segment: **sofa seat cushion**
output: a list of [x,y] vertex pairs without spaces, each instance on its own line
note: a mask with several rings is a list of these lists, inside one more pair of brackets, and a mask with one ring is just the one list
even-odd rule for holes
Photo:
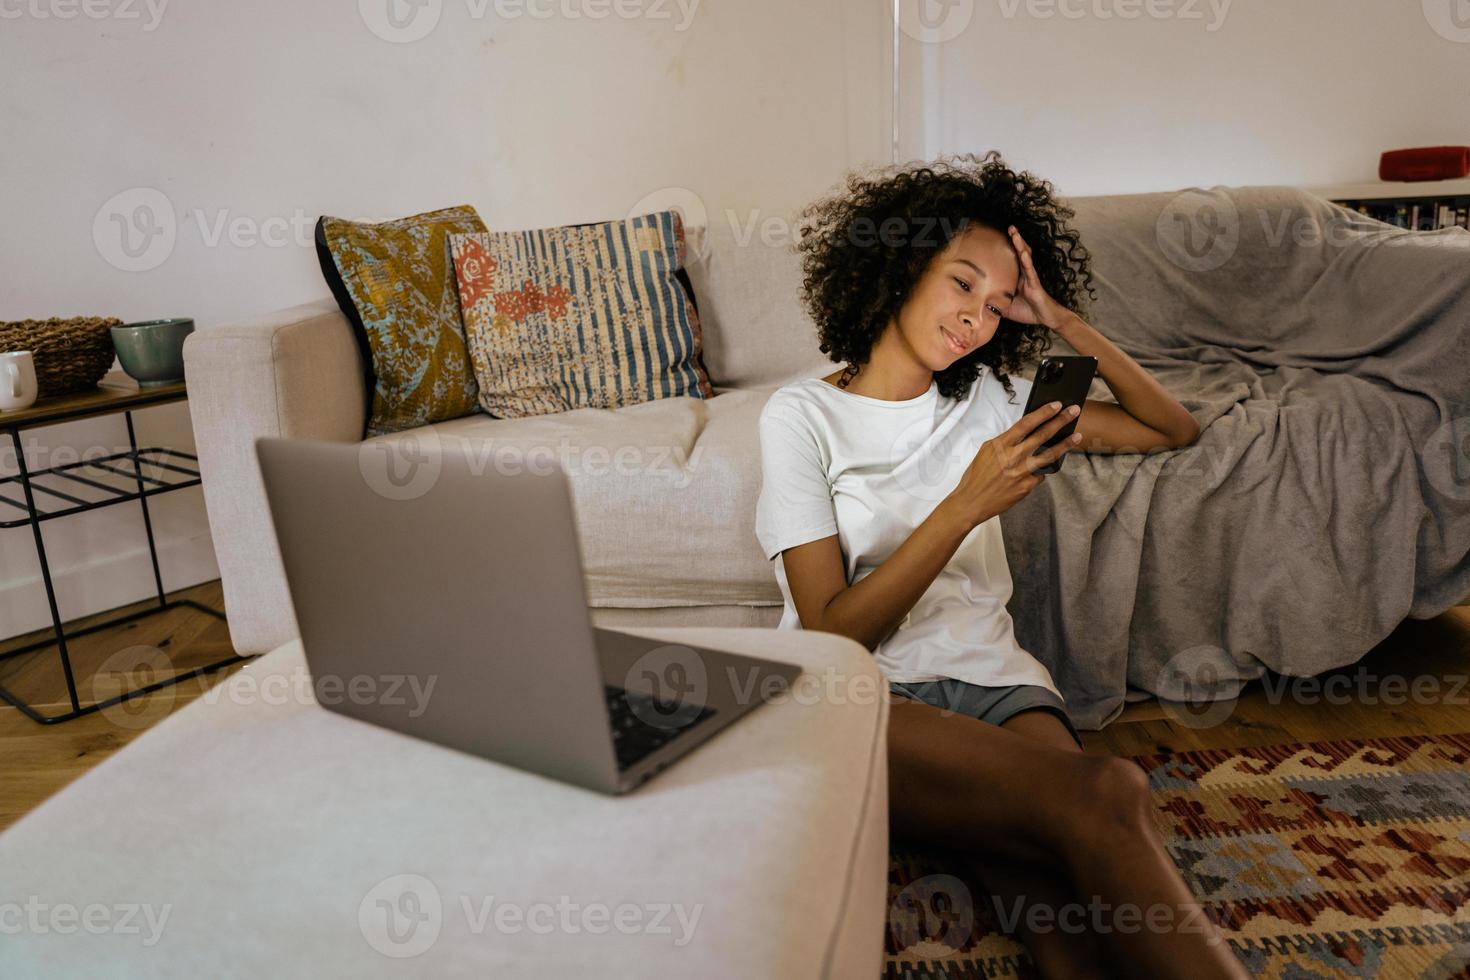
[[754,511],[761,481],[757,420],[770,391],[729,389],[710,399],[678,396],[615,409],[587,408],[530,418],[498,419],[478,414],[379,439],[390,441],[413,440],[434,450],[469,453],[474,464],[500,473],[559,464],[567,472],[578,525],[590,605],[630,608],[721,604],[780,605],[782,600],[770,562],[763,557],[754,532]]
[[[874,978],[881,970],[887,875],[886,704],[882,678],[861,645],[833,634],[727,629],[639,630],[659,642],[700,644],[797,664],[804,670],[786,699],[759,708],[631,794],[611,798],[326,711],[314,702],[297,640],[255,661],[51,798],[0,836],[0,903],[34,907],[45,928],[9,930],[0,943],[0,977],[646,977]],[[50,927],[52,911],[93,907],[121,928]]]

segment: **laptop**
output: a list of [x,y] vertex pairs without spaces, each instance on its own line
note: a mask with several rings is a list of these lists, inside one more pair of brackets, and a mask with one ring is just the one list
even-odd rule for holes
[[255,444],[307,663],[319,704],[333,711],[432,742],[596,791],[617,795],[635,788],[793,683],[799,667],[709,648],[664,642],[591,626],[567,475],[557,465],[502,467],[446,447],[428,451],[376,441],[348,444],[261,438]]

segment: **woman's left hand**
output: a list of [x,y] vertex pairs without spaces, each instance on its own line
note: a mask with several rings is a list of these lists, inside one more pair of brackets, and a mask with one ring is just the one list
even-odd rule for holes
[[1041,324],[1055,331],[1070,311],[1056,302],[1044,289],[1034,267],[1030,248],[1016,227],[1011,224],[1008,231],[1012,244],[1018,254],[1020,265],[1020,276],[1016,295],[1006,314],[1007,319],[1024,324]]

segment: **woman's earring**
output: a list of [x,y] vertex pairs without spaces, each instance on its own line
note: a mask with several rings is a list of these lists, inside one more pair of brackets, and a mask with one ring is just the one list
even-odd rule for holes
[[838,387],[845,389],[858,372],[858,366],[853,363],[849,363],[844,369],[837,383]]

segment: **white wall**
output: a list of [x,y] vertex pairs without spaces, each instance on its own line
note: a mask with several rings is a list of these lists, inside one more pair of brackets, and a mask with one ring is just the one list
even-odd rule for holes
[[[378,219],[471,202],[493,227],[526,227],[621,216],[643,200],[697,202],[717,221],[732,209],[742,222],[785,213],[835,182],[845,168],[890,159],[891,0],[611,0],[256,0],[0,0],[0,215],[0,318],[58,315],[194,316],[202,328],[326,295],[308,236],[319,213]],[[1120,18],[1129,0],[903,0],[901,158],[994,148],[1073,195],[1251,183],[1322,183],[1373,178],[1380,149],[1469,140],[1470,29],[1451,17],[1459,0],[1295,0],[1154,0],[1133,20]],[[52,523],[46,532],[67,618],[147,595],[151,584],[135,505]],[[216,575],[198,491],[157,498],[155,513],[167,588],[178,588]],[[0,531],[0,637],[46,625],[45,606],[27,530]],[[40,465],[61,449],[123,448],[122,422],[112,420],[53,429],[28,439],[28,458]],[[164,234],[130,261],[115,223],[151,199]],[[143,413],[138,424],[143,440],[189,446],[187,410],[177,406]],[[0,445],[0,474],[14,471],[8,447]],[[385,17],[390,2],[406,27],[398,32]],[[426,36],[404,44],[384,39],[423,30]]]
[[1470,142],[1470,5],[1463,0],[1291,0],[901,0],[906,10],[902,48],[902,154],[905,159],[998,148],[1011,164],[1049,178],[1063,194],[1078,195],[1166,190],[1191,186],[1273,184],[1319,185],[1376,179],[1378,156],[1385,149]]
[[[194,316],[201,329],[327,295],[309,239],[319,213],[382,219],[460,203],[474,204],[491,227],[532,227],[623,216],[640,201],[697,200],[715,219],[731,208],[745,219],[788,211],[838,179],[845,167],[889,160],[889,15],[885,7],[858,0],[788,3],[777,0],[475,0],[223,1],[37,0],[0,0],[0,128],[6,147],[0,158],[0,318],[59,315]],[[145,596],[152,588],[136,504],[51,523],[46,536],[67,619]],[[164,552],[164,586],[172,589],[216,577],[201,495],[191,490],[155,499],[155,527]],[[28,529],[0,532],[0,637],[40,627],[49,622]],[[58,448],[125,447],[122,423],[117,419],[44,431],[26,439],[29,464],[43,464]],[[179,406],[152,410],[138,417],[143,440],[189,445],[187,410]],[[148,204],[165,234],[146,239],[134,230],[130,259],[113,215],[128,219]],[[9,447],[0,447],[0,472],[14,472]],[[400,32],[384,16],[390,2],[407,30]],[[392,41],[420,29],[429,29],[418,41]]]

